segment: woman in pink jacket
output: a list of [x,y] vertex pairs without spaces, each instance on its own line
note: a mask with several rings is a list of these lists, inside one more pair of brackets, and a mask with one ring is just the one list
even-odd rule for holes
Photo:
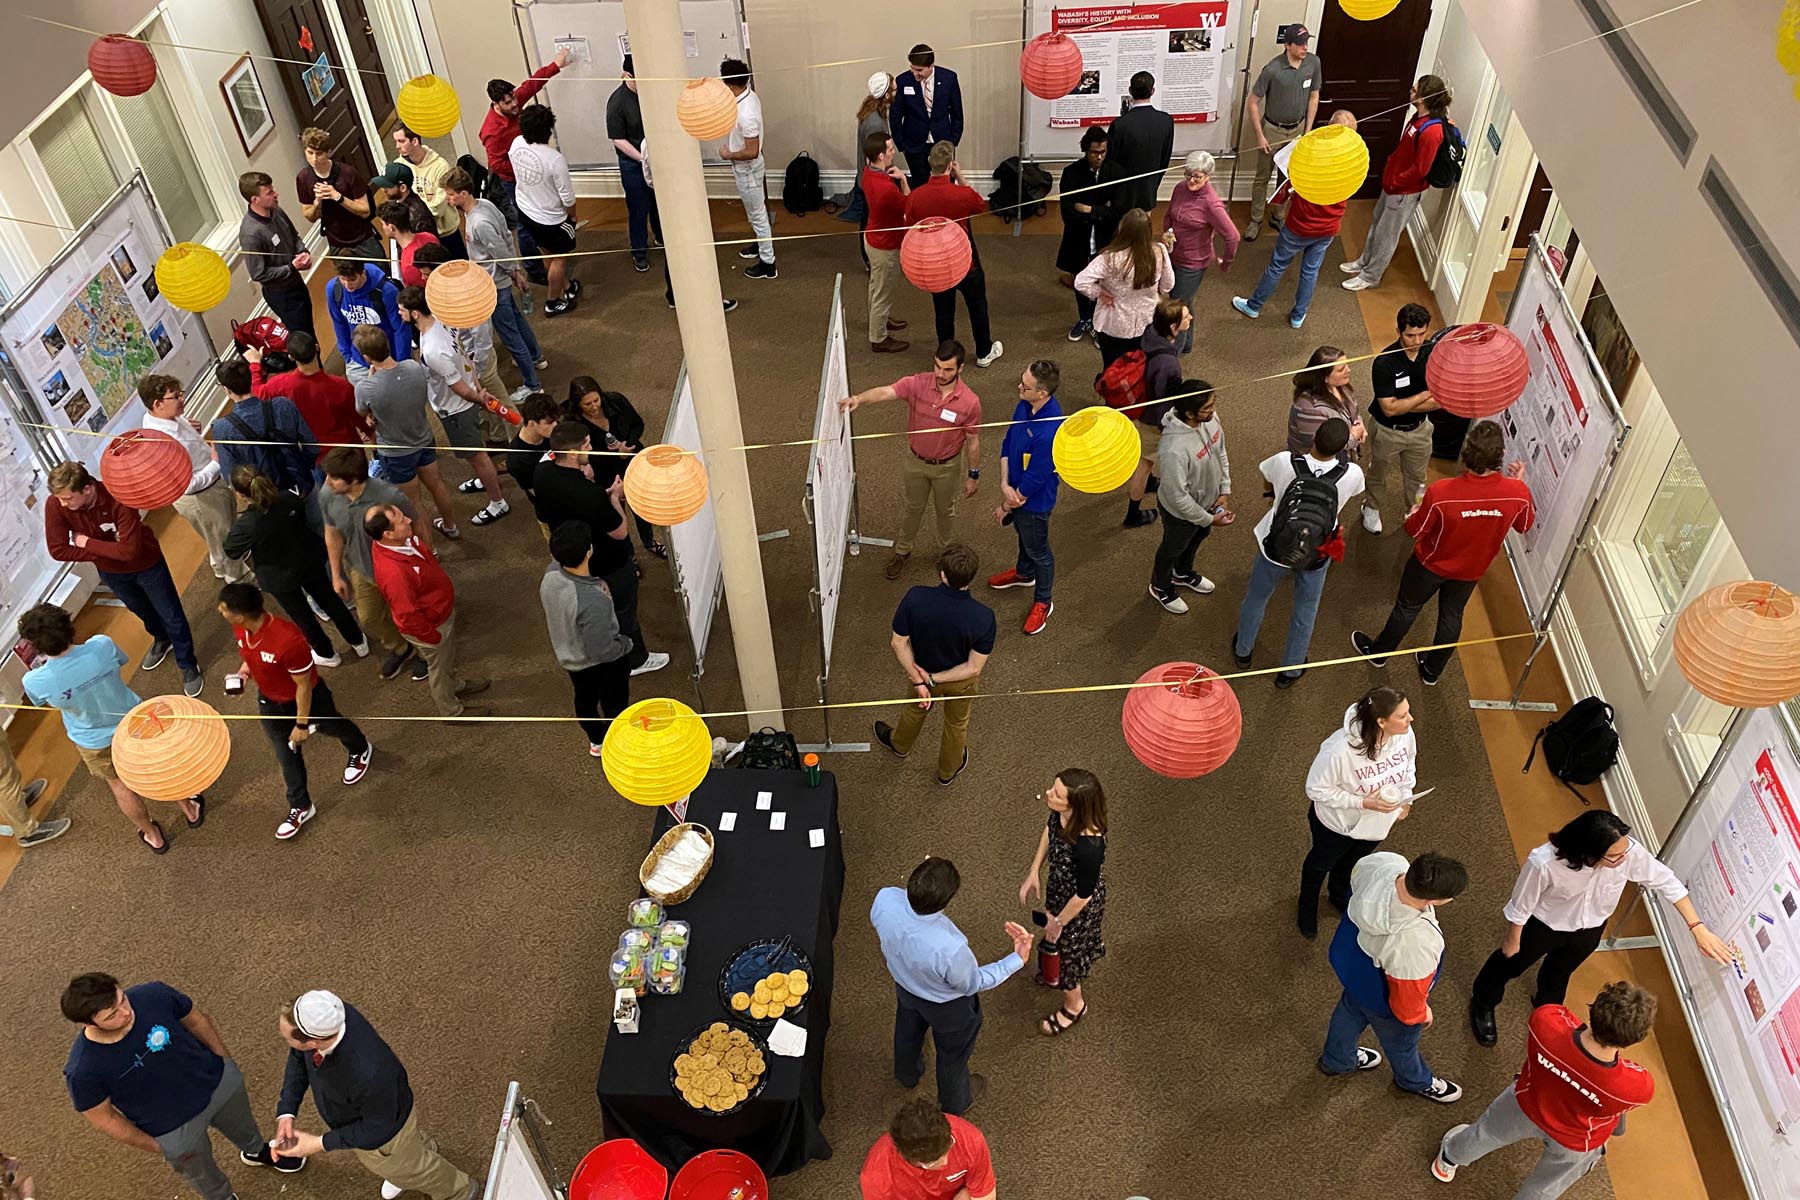
[[[1240,235],[1210,181],[1216,163],[1213,155],[1204,151],[1194,151],[1185,158],[1183,182],[1175,187],[1164,215],[1163,243],[1171,249],[1175,282],[1169,294],[1191,306],[1208,267],[1216,261],[1222,271],[1228,271],[1240,244]],[[1191,326],[1177,341],[1177,352],[1184,355],[1192,346]],[[1223,243],[1215,259],[1215,239]]]
[[1154,235],[1148,215],[1142,209],[1127,210],[1111,243],[1075,277],[1075,289],[1097,302],[1093,325],[1104,368],[1123,355],[1141,348],[1142,336],[1151,323],[1158,297],[1174,288],[1174,272],[1168,251]]

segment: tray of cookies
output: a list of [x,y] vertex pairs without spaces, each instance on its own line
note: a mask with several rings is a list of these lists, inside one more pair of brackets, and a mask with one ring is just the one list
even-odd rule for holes
[[785,938],[753,941],[733,954],[721,972],[719,986],[721,1002],[734,1019],[759,1028],[770,1028],[776,1019],[790,1015],[804,1006],[811,987],[812,965],[806,954]]
[[700,1028],[679,1043],[680,1048],[671,1065],[670,1085],[677,1095],[692,1108],[715,1115],[734,1113],[761,1093],[767,1081],[768,1064],[766,1043],[754,1032],[734,1028],[721,1020]]

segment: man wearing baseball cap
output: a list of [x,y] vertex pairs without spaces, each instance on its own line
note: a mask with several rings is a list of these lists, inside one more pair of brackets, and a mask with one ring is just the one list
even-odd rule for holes
[[[328,990],[311,990],[284,1007],[279,1023],[280,1034],[289,1047],[273,1148],[283,1155],[303,1159],[324,1151],[351,1149],[362,1166],[383,1179],[381,1196],[393,1200],[407,1190],[420,1192],[436,1200],[475,1200],[481,1185],[440,1155],[433,1137],[421,1130],[405,1067],[361,1013]],[[296,1130],[295,1116],[308,1089],[321,1118],[330,1129],[322,1137]]]
[[1245,240],[1255,241],[1263,226],[1271,176],[1275,171],[1274,155],[1282,146],[1312,130],[1320,101],[1323,69],[1317,56],[1308,53],[1311,34],[1303,24],[1287,26],[1283,52],[1265,64],[1253,85],[1246,104],[1257,143],[1249,226],[1243,231]]
[[411,167],[404,160],[396,160],[389,163],[383,172],[369,179],[370,189],[379,189],[387,193],[386,200],[401,203],[407,208],[414,229],[423,232],[434,232],[436,218],[429,205],[414,191],[415,177]]

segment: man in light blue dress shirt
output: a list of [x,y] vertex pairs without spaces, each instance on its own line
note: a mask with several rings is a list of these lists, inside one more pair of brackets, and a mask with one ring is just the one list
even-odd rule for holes
[[1033,936],[1015,922],[1004,923],[1015,952],[986,965],[979,964],[965,936],[943,912],[960,888],[960,876],[952,861],[928,857],[912,872],[905,889],[890,887],[879,891],[869,913],[890,973],[895,980],[897,1003],[894,1038],[896,1080],[909,1089],[919,1083],[924,1070],[923,1043],[928,1028],[934,1041],[939,1106],[945,1113],[961,1116],[986,1092],[986,1079],[969,1071],[969,1062],[982,1022],[979,993],[1001,984],[1030,960]]

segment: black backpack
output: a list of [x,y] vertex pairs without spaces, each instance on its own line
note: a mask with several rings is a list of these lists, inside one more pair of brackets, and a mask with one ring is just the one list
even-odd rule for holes
[[1522,773],[1529,771],[1541,742],[1546,763],[1553,775],[1586,805],[1591,802],[1572,785],[1594,783],[1617,762],[1621,740],[1614,727],[1612,707],[1596,697],[1590,696],[1573,705],[1566,713],[1544,726],[1535,739]]
[[1339,502],[1336,483],[1348,471],[1348,464],[1341,462],[1324,475],[1315,475],[1301,455],[1294,455],[1293,462],[1295,477],[1278,500],[1269,533],[1263,540],[1262,549],[1272,562],[1288,568],[1311,568],[1319,557],[1320,549],[1337,529]]
[[288,429],[281,425],[272,399],[259,399],[259,408],[263,418],[263,429],[254,429],[231,409],[221,415],[236,431],[245,444],[238,448],[279,489],[303,497],[311,493],[315,483],[311,468],[313,451],[301,442],[298,428]]
[[1044,214],[1047,210],[1046,200],[1053,188],[1053,181],[1047,171],[1036,162],[1024,162],[1017,156],[1012,156],[997,165],[993,172],[996,188],[988,197],[990,211],[1003,220],[1014,221]]
[[824,196],[818,164],[803,150],[794,157],[786,167],[783,189],[783,205],[791,214],[800,215],[819,210],[824,206]]
[[[1465,139],[1459,128],[1448,120],[1439,118],[1444,130],[1442,139],[1426,177],[1427,184],[1434,188],[1450,188],[1456,186],[1462,177],[1467,152]],[[1431,121],[1421,123],[1420,131],[1429,126]]]
[[749,735],[744,744],[739,761],[740,766],[747,769],[782,770],[799,770],[802,765],[797,742],[791,733],[766,727]]

